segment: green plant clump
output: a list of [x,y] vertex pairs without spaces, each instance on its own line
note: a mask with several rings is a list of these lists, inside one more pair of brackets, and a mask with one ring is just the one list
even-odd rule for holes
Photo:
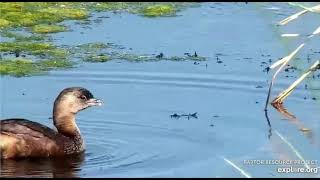
[[38,33],[42,34],[51,33],[62,32],[67,30],[65,26],[56,25],[40,24],[41,25],[36,25],[32,27],[32,32],[34,33]]
[[102,54],[98,55],[93,55],[87,56],[84,60],[84,61],[91,62],[105,62],[111,60],[111,58],[109,56]]
[[24,59],[19,59],[15,60],[0,60],[0,74],[5,75],[10,75],[14,76],[19,77],[25,76],[37,73],[39,72],[36,67],[34,63],[30,60]]
[[9,38],[14,38],[15,41],[41,41],[45,40],[45,36],[43,35],[29,35],[31,36],[21,35],[23,34],[7,31],[3,31],[2,33],[1,31],[1,36]]
[[170,5],[160,4],[162,5],[158,4],[160,5],[154,5],[143,8],[142,9],[141,11],[142,15],[149,17],[168,16],[172,16],[175,15],[176,11],[177,11],[176,8]]
[[42,73],[44,73],[50,70],[60,68],[58,69],[65,68],[69,68],[73,67],[74,62],[73,64],[71,61],[65,60],[43,60],[35,62],[31,60],[27,59],[23,59],[17,58],[19,59],[12,59],[0,60],[0,74],[3,75],[10,75],[18,77],[34,75]]
[[26,53],[31,55],[40,56],[44,56],[54,58],[60,58],[64,59],[69,55],[68,51],[60,48],[55,47],[53,44],[44,42],[32,42],[20,41],[16,41],[14,42],[1,42],[0,45],[0,51],[3,52],[22,53]]

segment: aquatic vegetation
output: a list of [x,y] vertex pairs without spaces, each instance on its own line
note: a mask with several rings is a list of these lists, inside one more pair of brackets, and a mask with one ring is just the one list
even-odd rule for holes
[[28,42],[1,42],[0,45],[0,51],[7,52],[13,52],[18,50],[21,51],[25,51],[30,52],[38,50],[43,50],[54,49],[54,47],[53,45],[48,43]]
[[54,25],[65,20],[77,20],[86,19],[89,17],[89,13],[93,11],[122,11],[137,14],[135,13],[141,14],[148,17],[169,16],[173,16],[177,11],[187,7],[192,7],[197,3],[169,3],[131,2],[89,2],[85,3],[71,2],[56,2],[58,3],[50,2],[17,2],[13,3],[9,2],[5,2],[0,4],[1,17],[0,22],[0,28],[15,27],[28,27],[37,25],[42,24],[47,24]]
[[141,55],[129,53],[115,53],[111,56],[114,57],[111,59],[118,59],[130,61],[158,61],[162,60],[171,61],[186,61],[190,60],[195,61],[205,61],[206,59],[205,57],[199,56],[195,57],[191,56],[174,56],[168,57],[162,54],[161,55],[149,55],[147,54]]
[[11,22],[5,19],[1,19],[0,17],[0,28],[3,28],[10,27],[11,23]]
[[57,48],[55,47],[54,49],[44,50],[33,51],[32,55],[41,55],[58,59],[66,59],[69,55],[70,57],[70,52],[66,49],[61,48]]
[[51,69],[64,68],[69,68],[73,67],[74,64],[75,63],[68,60],[64,60],[58,59],[57,60],[53,59],[51,60],[42,60],[35,63],[39,69],[46,71]]
[[31,60],[25,59],[17,59],[15,60],[0,60],[0,74],[5,75],[10,75],[14,76],[19,77],[25,76],[37,73],[39,72],[35,65]]
[[37,33],[53,33],[66,31],[68,29],[64,26],[59,25],[55,25],[39,24],[41,25],[36,25],[32,27],[32,32]]
[[106,51],[110,46],[104,43],[100,42],[94,42],[96,43],[92,43],[82,44],[77,46],[71,51],[76,55],[74,56],[78,57],[84,61],[89,62],[105,62],[111,60],[111,56],[107,55],[106,52]]
[[84,61],[91,62],[105,62],[111,60],[111,59],[108,55],[100,54],[98,55],[90,55],[84,58]]
[[32,35],[28,36],[18,33],[16,33],[8,31],[3,31],[2,33],[1,31],[1,36],[9,38],[14,38],[16,42],[17,41],[41,41],[45,40],[45,36],[43,35]]
[[14,41],[16,42],[1,42],[0,45],[0,51],[4,52],[19,53],[25,53],[31,55],[45,56],[57,58],[65,58],[69,55],[68,51],[64,50],[65,49],[60,49],[56,47],[50,43],[38,42],[37,42],[36,42]]
[[119,53],[114,55],[116,60],[117,59],[118,59],[130,61],[141,61],[152,60],[156,60],[150,56],[144,55],[140,55],[128,53]]
[[64,20],[67,19],[82,19],[87,18],[88,14],[88,12],[86,10],[74,8],[67,8],[63,7],[59,6],[61,7],[51,7],[44,9],[39,10],[39,12],[46,14],[46,13],[51,14],[52,14],[59,17]]
[[121,46],[115,44],[109,43],[95,42],[93,43],[89,43],[78,45],[75,47],[71,49],[73,55],[83,60],[83,61],[92,62],[105,62],[111,60],[117,59],[120,60],[124,60],[133,62],[154,61],[164,60],[173,61],[184,61],[188,60],[195,61],[202,61],[206,60],[206,58],[201,56],[196,55],[184,56],[178,56],[166,57],[162,52],[161,55],[140,54],[136,54],[129,52],[125,52]]
[[93,43],[90,43],[79,45],[76,47],[78,48],[85,51],[92,50],[99,50],[104,49],[110,47],[106,44],[101,42],[97,42]]
[[54,23],[62,22],[63,20],[74,19],[80,19],[87,18],[88,14],[86,10],[74,8],[65,8],[60,6],[59,3],[48,3],[28,2],[20,3],[0,3],[1,9],[0,7],[1,14],[2,24],[6,24],[7,27],[9,24],[15,27],[27,27],[45,23],[54,25]]
[[127,2],[98,2],[100,3],[96,3],[89,6],[89,8],[95,11],[99,11],[97,12],[103,11],[107,11],[124,10],[126,9],[131,5]]
[[65,68],[69,68],[73,67],[73,62],[66,60],[43,60],[34,62],[34,61],[27,59],[18,58],[14,59],[6,59],[0,60],[0,74],[3,75],[9,75],[17,77],[28,76],[33,75],[42,74],[50,70],[60,68],[58,69]]
[[143,8],[140,12],[142,13],[142,15],[149,17],[167,16],[174,16],[177,10],[173,6],[164,4],[160,4],[158,5],[154,5]]
[[3,13],[2,11],[1,17],[11,22],[13,27],[26,27],[34,25],[41,23],[46,23],[63,21],[62,20],[60,17],[56,16],[53,14],[48,14],[37,12],[11,12]]
[[[200,57],[180,57],[176,56],[163,58],[152,55],[144,55],[122,52],[118,51],[124,47],[109,43],[97,42],[85,44],[68,48],[59,48],[55,46],[50,38],[51,33],[63,32],[68,30],[65,26],[60,23],[66,20],[73,20],[91,22],[88,18],[91,12],[111,11],[124,12],[142,15],[147,17],[172,16],[178,11],[186,7],[190,7],[196,3],[139,2],[85,2],[81,3],[77,2],[0,2],[0,9],[1,14],[0,23],[0,32],[2,37],[12,38],[14,41],[6,42],[0,42],[0,51],[3,52],[1,63],[1,74],[7,74],[17,76],[31,75],[35,72],[43,72],[53,68],[60,68],[71,67],[74,62],[66,59],[78,59],[89,62],[105,62],[110,60],[117,59],[140,62],[145,61],[174,60],[204,60]],[[31,59],[33,60],[19,59],[12,59],[13,55],[18,58],[22,57]]]

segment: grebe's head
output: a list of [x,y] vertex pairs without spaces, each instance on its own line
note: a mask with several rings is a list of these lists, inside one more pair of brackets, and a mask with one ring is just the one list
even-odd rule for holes
[[76,113],[82,110],[92,106],[101,106],[103,103],[103,101],[95,98],[94,97],[90,91],[84,88],[80,87],[71,87],[64,89],[58,96],[55,101],[54,104],[55,107],[59,106],[59,108],[63,108],[65,110],[63,111],[68,111],[75,114]]

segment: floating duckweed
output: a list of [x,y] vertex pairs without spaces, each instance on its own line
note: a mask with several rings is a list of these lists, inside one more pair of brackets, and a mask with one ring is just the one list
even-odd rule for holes
[[79,45],[77,47],[82,49],[83,50],[91,50],[98,49],[96,50],[108,48],[108,45],[105,44],[100,42],[95,42],[97,43],[90,43]]
[[86,19],[89,15],[89,11],[108,11],[121,10],[126,11],[132,13],[140,13],[146,16],[150,17],[165,16],[174,15],[179,10],[186,7],[190,7],[191,5],[197,3],[152,3],[130,2],[91,2],[85,3],[63,2],[20,2],[12,3],[6,2],[8,3],[1,3],[0,6],[1,17],[0,22],[0,27],[6,27],[10,26],[19,27],[27,27],[45,23],[49,24],[52,23],[52,24],[64,21],[70,19]]
[[1,19],[0,17],[0,28],[5,28],[9,27],[12,23],[9,21],[5,19]]
[[45,43],[41,42],[42,43],[36,42],[31,42],[18,41],[14,42],[1,42],[0,45],[0,51],[7,52],[26,52],[27,54],[43,56],[47,56],[55,58],[65,59],[69,54],[69,52],[68,51],[64,49],[58,48],[49,43]]
[[[24,59],[0,59],[0,74],[6,74],[16,76],[21,76],[32,75],[36,73],[45,72],[53,68],[61,68],[72,67],[73,62],[67,60],[70,54],[69,50],[71,50],[73,57],[85,57],[84,61],[95,62],[103,62],[114,59],[121,59],[130,61],[175,60],[198,60],[191,58],[179,57],[157,58],[152,55],[147,55],[123,54],[116,50],[123,49],[112,44],[96,43],[90,43],[67,50],[67,49],[58,48],[52,44],[44,41],[52,41],[46,33],[53,33],[66,31],[66,27],[56,24],[63,21],[72,19],[77,20],[85,20],[89,21],[89,12],[96,11],[119,11],[140,14],[149,17],[166,16],[175,15],[177,11],[184,7],[190,6],[183,3],[156,3],[126,2],[91,2],[85,3],[63,2],[9,2],[5,3],[0,3],[0,8],[1,16],[0,21],[1,37],[14,38],[14,42],[0,42],[0,52],[11,52],[15,53],[16,57],[21,57],[19,54],[24,53],[22,57],[26,57],[31,58],[27,55],[31,55],[35,62]],[[20,27],[27,30],[42,35],[28,35],[11,32],[14,27],[13,31],[20,30]],[[108,52],[110,50],[114,51],[112,53]]]
[[67,50],[58,48],[54,48],[56,49],[42,49],[31,51],[30,54],[34,55],[47,56],[61,59],[65,59],[69,54],[69,52]]
[[45,36],[41,35],[33,35],[27,36],[17,33],[10,32],[6,31],[2,32],[1,31],[1,36],[10,38],[14,38],[17,41],[40,41],[45,40]]
[[36,62],[31,61],[33,60],[25,59],[7,59],[5,60],[0,60],[0,74],[3,75],[9,75],[18,77],[27,76],[43,73],[49,70],[54,69],[69,68],[73,67],[73,62],[66,60],[44,60]]
[[62,60],[58,59],[60,60],[43,60],[36,63],[40,69],[45,70],[60,68],[69,68],[73,66],[73,62],[72,62],[68,60]]
[[5,75],[10,75],[18,77],[30,75],[39,72],[37,68],[34,63],[30,60],[24,59],[18,59],[14,60],[0,60],[0,74]]
[[176,11],[177,11],[173,6],[169,5],[161,4],[162,5],[158,4],[160,5],[154,5],[146,7],[141,10],[142,15],[150,17],[166,16],[170,16],[175,15]]
[[55,23],[60,22],[64,20],[71,19],[80,19],[87,18],[88,14],[85,10],[81,9],[71,8],[62,8],[58,6],[57,7],[58,3],[33,3],[28,2],[24,3],[1,3],[0,5],[1,19],[0,24],[3,24],[5,27],[11,24],[16,27],[20,27],[22,26],[27,27],[32,26],[43,23]]
[[97,11],[115,10],[122,10],[128,8],[129,4],[124,2],[101,2],[94,4],[94,6],[91,6],[91,9],[93,9]]
[[84,61],[91,62],[105,62],[109,60],[111,60],[111,58],[109,56],[102,54],[98,55],[93,55],[87,56],[84,60]]
[[43,50],[54,49],[55,47],[51,44],[47,43],[29,42],[1,42],[0,45],[0,51],[8,52],[23,51],[29,52]]
[[1,17],[2,16],[5,19],[10,21],[14,23],[14,26],[30,26],[35,25],[40,23],[44,23],[59,22],[63,20],[61,17],[57,16],[53,15],[55,14],[36,12],[31,12],[25,11],[27,12],[14,12],[2,13]]
[[52,14],[56,16],[60,16],[66,19],[82,19],[87,18],[88,14],[87,11],[81,9],[69,8],[54,7],[51,7],[44,9],[38,11],[42,13],[47,13]]
[[36,25],[32,27],[32,32],[37,33],[43,33],[41,34],[50,33],[62,32],[67,30],[66,27],[58,25],[54,25],[40,24],[41,25]]
[[124,53],[126,54],[121,54],[117,55],[117,59],[119,59],[131,61],[142,61],[151,60],[150,56],[146,56],[140,55],[132,54]]
[[174,56],[168,57],[164,57],[160,58],[156,56],[150,55],[140,55],[128,53],[114,53],[116,54],[112,54],[111,59],[118,59],[130,61],[157,61],[161,60],[174,61],[185,61],[189,60],[196,61],[205,61],[206,59],[206,58],[201,56],[193,57]]

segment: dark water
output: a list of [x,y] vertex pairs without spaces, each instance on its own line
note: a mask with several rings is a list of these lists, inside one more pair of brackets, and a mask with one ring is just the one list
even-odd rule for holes
[[[299,159],[291,149],[275,132],[282,134],[300,153],[307,160],[316,160],[320,164],[319,103],[311,99],[317,90],[304,89],[303,82],[285,102],[286,109],[296,116],[296,120],[290,120],[270,106],[268,113],[272,128],[269,127],[263,110],[271,74],[263,73],[264,66],[260,66],[262,62],[274,61],[290,52],[299,44],[299,40],[285,40],[280,33],[311,33],[317,26],[316,16],[306,15],[303,23],[296,21],[284,28],[275,26],[276,22],[301,9],[292,8],[283,3],[264,4],[244,3],[203,3],[201,7],[188,9],[180,13],[178,17],[150,19],[130,14],[102,13],[95,15],[92,19],[102,15],[111,16],[86,28],[72,22],[68,22],[74,31],[59,33],[53,36],[58,45],[74,45],[92,42],[112,42],[131,49],[136,53],[157,54],[161,52],[169,56],[180,56],[184,53],[197,51],[199,55],[207,57],[207,61],[196,64],[192,61],[168,61],[136,63],[124,61],[113,61],[102,63],[81,63],[77,68],[65,70],[53,71],[47,75],[22,78],[17,78],[5,76],[1,77],[1,118],[21,117],[33,120],[52,127],[51,116],[53,101],[62,88],[73,86],[82,86],[88,88],[95,96],[104,100],[104,106],[83,111],[77,115],[77,123],[85,139],[87,147],[86,153],[79,157],[71,157],[67,159],[30,161],[2,161],[1,166],[1,176],[80,177],[244,177],[240,172],[226,162],[223,157],[228,159],[254,177],[319,177],[319,173],[277,173],[277,165],[246,165],[243,160],[256,160]],[[282,73],[274,86],[272,97],[291,84],[300,73]],[[197,112],[198,118],[171,118],[172,113],[187,114]],[[301,126],[311,129],[311,133],[304,133],[298,130]],[[305,56],[310,47],[302,52],[301,58]],[[223,63],[217,63],[216,54]],[[310,43],[319,46],[319,41]]]

